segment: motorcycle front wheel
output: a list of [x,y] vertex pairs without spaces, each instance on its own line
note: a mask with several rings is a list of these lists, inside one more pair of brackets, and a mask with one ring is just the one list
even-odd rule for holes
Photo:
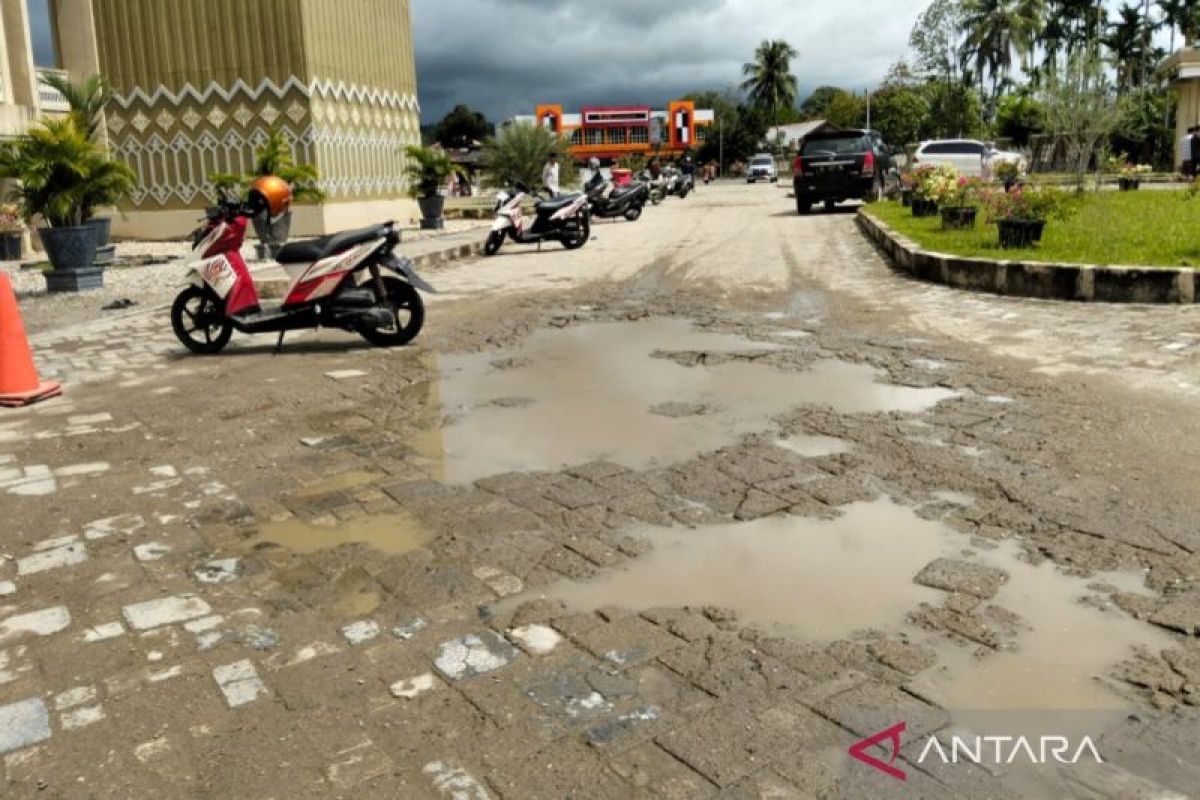
[[417,336],[423,326],[424,316],[423,302],[417,290],[410,284],[400,278],[388,275],[382,278],[388,303],[395,317],[395,328],[358,328],[357,332],[370,343],[379,347],[392,347],[401,346],[410,342]]
[[492,231],[489,235],[484,246],[484,254],[487,256],[493,256],[499,251],[504,239],[505,234],[504,231]]
[[565,249],[572,250],[579,249],[585,245],[590,237],[590,223],[586,217],[579,217],[576,222],[576,228],[564,234],[561,241]]
[[212,355],[218,353],[228,344],[233,332],[232,326],[224,316],[221,300],[208,287],[188,286],[176,297],[171,309],[172,328],[179,341],[191,352],[202,355]]
[[650,194],[650,199],[651,203],[656,206],[660,204],[664,198],[664,195],[655,192]]

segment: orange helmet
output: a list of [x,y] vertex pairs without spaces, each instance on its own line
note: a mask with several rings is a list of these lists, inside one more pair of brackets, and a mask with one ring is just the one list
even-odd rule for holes
[[251,184],[248,197],[250,204],[260,212],[266,210],[271,218],[277,217],[289,210],[292,202],[292,191],[287,182],[276,176],[265,176],[257,179]]

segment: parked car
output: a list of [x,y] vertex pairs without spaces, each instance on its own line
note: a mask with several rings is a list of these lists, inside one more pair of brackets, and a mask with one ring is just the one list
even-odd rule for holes
[[833,210],[837,203],[853,199],[877,201],[898,184],[898,173],[892,152],[877,131],[852,129],[815,133],[805,138],[793,163],[793,182],[798,214],[808,214],[815,203],[823,203],[827,211]]
[[1022,175],[1027,174],[1028,170],[1028,162],[1023,153],[1012,151],[1004,151],[999,149],[992,143],[987,143],[989,162],[989,168],[992,175],[995,175],[994,171],[1001,163],[1010,163],[1015,164]]
[[979,140],[956,139],[954,140],[933,140],[920,143],[911,160],[914,167],[927,164],[935,166],[952,165],[961,175],[985,178],[991,176],[991,149]]
[[778,181],[776,164],[774,157],[769,154],[757,154],[751,160],[747,168],[746,177],[748,183],[756,183],[759,179],[774,182]]

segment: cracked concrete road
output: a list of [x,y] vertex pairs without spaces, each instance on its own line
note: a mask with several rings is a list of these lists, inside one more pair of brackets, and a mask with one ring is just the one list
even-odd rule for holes
[[[1188,797],[1200,783],[1195,735],[1200,694],[1200,533],[1194,508],[1200,469],[1194,395],[1200,380],[1196,309],[1068,305],[960,293],[893,275],[845,213],[798,218],[777,188],[723,184],[650,210],[639,223],[601,223],[583,251],[521,249],[436,271],[428,328],[414,347],[386,353],[334,332],[292,337],[279,357],[270,340],[241,337],[220,358],[190,358],[172,340],[163,310],[147,310],[39,332],[33,339],[42,373],[65,381],[67,397],[0,417],[0,745],[5,797],[388,798]],[[1041,732],[1094,736],[1105,763],[997,768],[922,760],[925,741],[1003,721]],[[850,758],[849,745],[903,720],[902,784]]]

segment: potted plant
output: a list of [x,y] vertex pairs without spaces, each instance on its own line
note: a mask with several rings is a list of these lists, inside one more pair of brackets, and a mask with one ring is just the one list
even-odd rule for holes
[[1139,189],[1141,178],[1152,171],[1152,167],[1147,164],[1135,164],[1127,162],[1120,167],[1119,174],[1119,187],[1120,191],[1135,191]]
[[25,228],[18,205],[13,204],[6,204],[0,207],[0,261],[20,261],[23,256],[23,235]]
[[931,165],[922,165],[913,173],[914,187],[912,206],[913,217],[929,217],[937,214],[937,202],[934,194],[933,183],[938,173],[954,172],[952,167],[940,167],[936,168]]
[[1042,238],[1046,222],[1052,217],[1062,219],[1070,215],[1071,208],[1061,191],[1048,187],[1036,188],[1025,186],[1016,186],[1010,192],[994,191],[983,195],[983,201],[988,210],[988,221],[997,224],[1000,246],[1007,249],[1031,247]]
[[[287,182],[292,189],[294,203],[319,203],[327,199],[326,193],[318,187],[319,173],[314,165],[296,163],[287,140],[279,129],[273,129],[256,149],[252,174],[214,173],[208,176],[219,198],[242,193],[251,182],[260,177],[275,175]],[[273,257],[289,238],[292,213],[291,209],[273,220],[261,215],[251,218],[258,239],[257,254],[259,258]]]
[[99,202],[114,202],[128,195],[134,186],[134,175],[127,166],[112,159],[80,129],[72,116],[59,119],[46,118],[24,135],[0,148],[0,177],[18,181],[12,196],[19,203],[22,215],[27,222],[39,216],[47,225],[37,230],[53,269],[45,275],[49,291],[75,291],[102,286],[104,266],[95,266],[96,246],[96,228],[84,224],[87,214]]
[[408,146],[405,151],[407,158],[405,170],[410,196],[417,200],[422,214],[421,225],[422,229],[440,229],[444,227],[443,211],[445,199],[441,191],[449,175],[465,175],[464,170],[458,165],[453,163],[443,150],[418,146]]
[[[94,143],[100,144],[98,135],[103,124],[103,111],[113,98],[112,90],[100,75],[93,75],[81,81],[74,81],[66,74],[55,72],[41,72],[38,77],[41,83],[57,91],[65,100],[78,129],[86,133],[87,138]],[[109,265],[115,260],[115,247],[110,244],[111,228],[111,219],[107,217],[97,217],[94,212],[100,208],[110,206],[127,199],[125,191],[107,195],[101,188],[84,210],[84,224],[95,228],[97,239],[96,265]]]
[[1021,177],[1020,170],[1018,164],[1006,161],[999,164],[995,167],[994,172],[995,177],[1003,186],[1005,191],[1010,191],[1019,181]]
[[943,179],[935,182],[935,191],[940,212],[943,230],[954,230],[975,228],[977,213],[975,201],[982,184],[980,179],[960,176],[955,180]]
[[905,169],[899,174],[900,196],[902,207],[912,207],[915,186],[915,182],[912,170]]

